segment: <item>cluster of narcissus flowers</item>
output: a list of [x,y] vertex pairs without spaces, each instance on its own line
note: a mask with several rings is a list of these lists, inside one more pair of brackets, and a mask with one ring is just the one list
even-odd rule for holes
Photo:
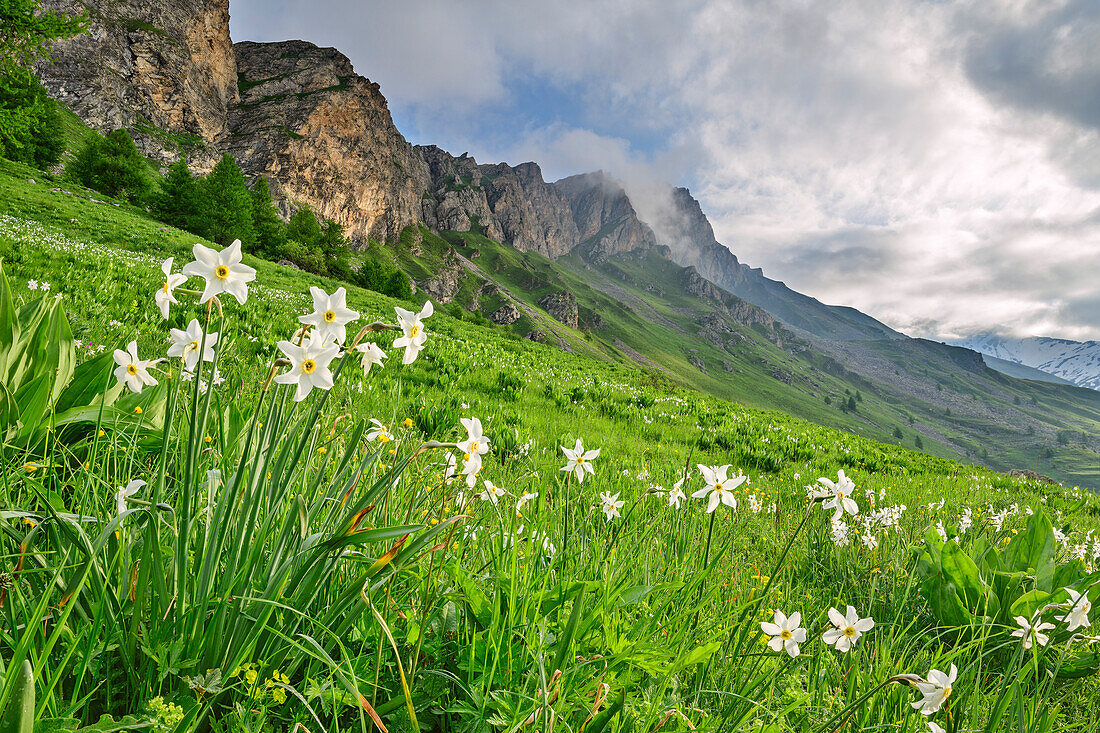
[[[871,630],[875,625],[873,618],[860,618],[854,607],[848,605],[844,614],[834,608],[830,608],[828,614],[831,627],[822,634],[823,641],[842,653],[848,652],[858,641],[863,634]],[[775,610],[773,622],[762,622],[760,626],[764,634],[771,637],[767,645],[776,652],[784,651],[793,658],[800,655],[800,645],[807,641],[807,630],[801,627],[801,615],[799,611],[788,616],[779,610]]]
[[[317,287],[310,287],[314,311],[299,318],[303,326],[291,339],[278,342],[277,346],[289,363],[289,370],[274,377],[275,382],[295,386],[294,401],[302,401],[316,388],[328,391],[335,381],[330,363],[343,352],[354,351],[360,355],[365,375],[374,366],[380,366],[387,355],[375,342],[358,342],[369,330],[399,329],[403,334],[392,342],[395,348],[404,348],[403,365],[412,363],[424,347],[427,337],[422,320],[432,315],[433,307],[430,299],[417,314],[396,306],[398,325],[371,324],[348,346],[347,326],[359,318],[360,313],[346,306],[346,290],[342,287],[330,294]],[[168,319],[171,306],[180,304],[175,292],[191,277],[199,277],[206,281],[198,302],[205,303],[224,293],[233,296],[242,306],[248,299],[248,284],[257,277],[254,268],[242,264],[241,242],[237,240],[221,251],[198,244],[193,245],[194,260],[183,267],[181,273],[172,273],[174,258],[169,258],[162,263],[164,282],[155,295],[155,302],[163,318]],[[193,374],[200,362],[214,362],[219,333],[206,333],[197,319],[192,319],[185,330],[171,328],[167,356],[183,359],[184,374]],[[159,384],[149,371],[161,360],[140,359],[135,341],[131,341],[125,350],[114,351],[116,379],[138,394],[144,387]]]

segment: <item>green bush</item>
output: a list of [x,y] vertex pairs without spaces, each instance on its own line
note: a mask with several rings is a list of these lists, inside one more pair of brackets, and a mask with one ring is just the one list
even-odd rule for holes
[[110,132],[106,137],[92,136],[66,167],[66,175],[81,185],[109,196],[125,199],[140,206],[149,201],[152,191],[152,185],[146,174],[146,164],[127,131],[121,129]]
[[37,80],[32,73],[21,68],[15,68],[9,73],[0,74],[0,156],[42,168],[57,164],[64,146],[61,124],[55,102],[48,97],[45,89]]

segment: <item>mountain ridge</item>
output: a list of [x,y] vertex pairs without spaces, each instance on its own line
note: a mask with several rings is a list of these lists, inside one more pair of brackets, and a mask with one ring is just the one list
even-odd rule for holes
[[1016,338],[988,334],[973,336],[954,343],[995,358],[1033,368],[1060,378],[1081,387],[1100,391],[1100,341],[1088,341],[1084,342],[1048,337],[1034,337]]

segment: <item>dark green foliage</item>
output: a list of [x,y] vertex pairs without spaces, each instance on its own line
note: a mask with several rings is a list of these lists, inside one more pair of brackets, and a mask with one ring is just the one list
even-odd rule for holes
[[10,73],[0,74],[0,156],[42,168],[55,164],[59,160],[64,144],[60,121],[55,102],[48,97],[45,89],[30,72],[20,68],[14,68]]
[[923,450],[923,441],[919,435],[915,437],[914,443],[915,447],[919,450]]
[[900,427],[895,427],[893,431],[893,436],[900,440],[904,438],[902,431]]
[[272,198],[268,180],[261,176],[256,179],[250,190],[252,219],[256,238],[253,253],[266,258],[277,258],[285,247],[287,240],[287,226],[280,218]]
[[84,31],[86,27],[86,14],[67,16],[53,10],[41,12],[38,0],[0,0],[0,72],[6,72],[17,66],[27,68],[38,58],[48,56],[52,40],[71,37]]
[[124,130],[114,130],[105,137],[92,136],[66,168],[67,175],[82,185],[107,195],[128,200],[138,205],[144,205],[152,194],[152,185],[146,175],[146,164],[129,134]]
[[226,153],[202,183],[204,204],[206,211],[206,237],[224,246],[239,238],[247,251],[254,247],[255,237],[252,215],[252,199],[243,175],[233,156]]
[[206,225],[202,191],[199,182],[191,173],[185,160],[179,159],[169,166],[166,178],[160,190],[154,197],[153,205],[154,213],[161,221],[176,227],[202,236]]
[[308,247],[316,247],[321,241],[322,233],[316,217],[308,205],[302,205],[300,209],[291,217],[287,225],[287,238],[298,242]]

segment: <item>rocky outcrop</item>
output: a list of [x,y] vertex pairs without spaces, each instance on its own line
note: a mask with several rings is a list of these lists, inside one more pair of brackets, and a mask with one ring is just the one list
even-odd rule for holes
[[240,102],[230,110],[229,133],[222,146],[236,156],[246,173],[268,176],[276,185],[276,197],[309,204],[317,213],[342,225],[350,239],[365,244],[368,238],[383,241],[396,239],[404,227],[421,221],[421,198],[431,183],[427,165],[396,128],[378,85],[355,73],[349,60],[336,50],[301,41],[234,44],[241,91]]
[[217,156],[213,143],[226,132],[227,110],[237,99],[237,68],[229,31],[229,0],[168,0],[160,3],[141,0],[42,0],[40,7],[68,14],[88,13],[89,32],[54,44],[54,63],[41,62],[35,71],[51,95],[99,131],[128,127],[144,154],[168,162],[186,153],[199,168],[211,166]]
[[464,231],[479,230],[486,236],[497,241],[505,241],[505,235],[489,206],[483,184],[483,176],[475,160],[466,154],[456,157],[435,146],[417,146],[416,150],[428,166],[430,181],[430,194],[422,199],[422,211],[424,222],[435,231]]
[[515,304],[508,302],[503,305],[489,316],[489,320],[499,325],[509,325],[516,322],[521,318],[522,314]]
[[455,255],[451,252],[437,272],[434,277],[417,284],[422,291],[435,301],[445,304],[450,303],[454,298],[466,276],[466,272]]
[[570,328],[577,328],[579,324],[579,312],[575,297],[567,291],[559,291],[545,296],[538,301],[538,305],[544,309],[549,315]]
[[579,246],[585,258],[596,263],[603,263],[609,256],[650,249],[657,246],[657,240],[649,226],[640,220],[621,183],[601,171],[568,177],[552,184],[569,202],[580,241]]

